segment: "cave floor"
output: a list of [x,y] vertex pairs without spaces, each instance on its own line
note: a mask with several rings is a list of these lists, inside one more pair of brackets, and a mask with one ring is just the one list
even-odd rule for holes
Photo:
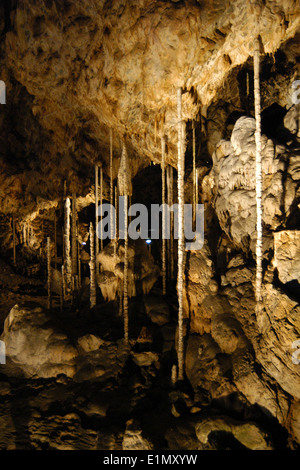
[[[1,432],[0,449],[68,449],[83,450],[88,449],[113,450],[121,450],[127,421],[132,419],[142,427],[145,438],[149,440],[156,449],[174,448],[199,449],[199,444],[192,426],[176,412],[172,415],[170,393],[174,395],[174,388],[171,383],[171,368],[175,358],[174,343],[176,321],[171,321],[164,329],[164,339],[160,327],[152,324],[142,308],[142,299],[138,298],[130,302],[130,326],[131,350],[149,350],[146,344],[134,345],[142,327],[150,328],[153,340],[150,350],[159,354],[159,363],[146,367],[137,366],[130,355],[121,358],[112,350],[112,354],[105,356],[112,362],[104,365],[108,373],[101,377],[91,380],[74,380],[62,375],[52,379],[28,378],[6,374],[5,365],[0,366],[0,426]],[[87,303],[75,302],[60,311],[59,298],[54,296],[51,315],[55,316],[60,325],[74,344],[78,337],[87,334],[99,335],[107,344],[121,344],[123,332],[122,318],[118,314],[118,302],[102,303],[90,311]],[[0,324],[2,333],[5,318],[16,303],[33,302],[47,308],[47,292],[44,281],[36,277],[30,277],[19,274],[4,260],[0,258]],[[191,405],[191,390],[179,391],[181,412],[185,412],[185,399]],[[177,439],[182,432],[185,439]]]
[[[172,367],[176,362],[175,338],[176,328],[176,297],[175,292],[166,299],[170,307],[170,320],[165,326],[154,325],[144,311],[142,296],[131,299],[129,307],[130,345],[126,347],[123,341],[123,322],[117,301],[106,303],[102,301],[90,311],[87,293],[60,311],[59,298],[54,296],[51,314],[74,345],[79,337],[91,334],[100,337],[104,342],[96,359],[104,370],[103,374],[93,376],[92,369],[100,366],[93,361],[83,362],[80,374],[71,379],[62,374],[54,378],[27,378],[7,372],[6,365],[0,365],[0,449],[69,450],[120,450],[126,446],[133,449],[178,450],[245,449],[239,442],[224,434],[204,444],[197,439],[194,426],[201,417],[219,415],[220,409],[207,402],[205,396],[202,402],[187,380],[174,386],[171,381]],[[46,309],[47,295],[43,278],[17,274],[11,266],[2,259],[0,263],[0,326],[2,331],[5,318],[16,303],[34,302]],[[133,359],[134,352],[149,351],[160,358],[150,365],[137,364]],[[146,328],[151,338],[151,343],[137,341],[142,330]],[[140,431],[126,433],[128,426],[136,425]],[[159,286],[153,289],[154,295],[162,299]]]

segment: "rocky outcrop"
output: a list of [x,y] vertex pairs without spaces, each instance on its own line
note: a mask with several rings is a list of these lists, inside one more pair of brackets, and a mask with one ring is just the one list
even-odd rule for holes
[[126,451],[127,450],[153,450],[153,444],[147,439],[142,435],[142,430],[139,425],[135,420],[129,420],[126,424],[126,428],[123,439],[122,445],[122,449]]
[[10,312],[4,323],[4,330],[1,338],[4,342],[6,346],[7,364],[12,367],[14,373],[28,377],[54,377],[61,374],[71,377],[75,376],[76,368],[75,361],[77,357],[78,353],[76,349],[71,343],[66,335],[45,312],[41,307],[32,305],[16,305]]
[[211,433],[216,433],[221,432],[230,434],[246,448],[252,450],[272,450],[273,448],[269,436],[264,432],[254,423],[244,423],[225,417],[214,417],[216,418],[203,420],[197,424],[195,428],[197,436],[200,442],[207,443]]
[[[157,280],[159,275],[159,269],[147,247],[145,240],[140,239],[136,241],[130,241],[128,252],[128,295],[131,297],[142,293],[147,295]],[[97,255],[97,261],[101,267],[101,272],[96,276],[98,285],[105,300],[110,301],[114,300],[123,290],[124,268],[124,246],[119,245],[115,254],[114,249],[114,245],[112,241]]]
[[285,284],[292,281],[300,283],[300,230],[293,231],[282,231],[274,233],[274,260],[273,264],[275,268],[277,268],[279,280]]
[[[220,141],[213,155],[213,168],[211,174],[205,177],[204,188],[205,193],[207,185],[213,188],[213,195],[212,202],[222,229],[230,238],[236,246],[245,250],[250,249],[255,253],[256,225],[255,178],[255,120],[248,117],[241,117],[237,121],[233,129],[230,141]],[[298,169],[298,162],[299,158],[297,148],[290,148],[277,144],[263,135],[262,142],[263,199],[264,247],[265,253],[273,247],[271,232],[277,229],[282,224],[286,223],[292,212],[297,211],[297,190],[299,186],[300,176]]]

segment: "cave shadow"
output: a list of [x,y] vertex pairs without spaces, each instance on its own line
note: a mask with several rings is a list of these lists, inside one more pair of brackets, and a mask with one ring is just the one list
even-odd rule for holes
[[285,283],[281,282],[279,278],[278,270],[276,267],[274,271],[273,281],[273,285],[278,288],[282,291],[291,299],[298,303],[300,302],[300,284],[298,280],[292,280]]
[[212,400],[209,406],[203,413],[206,416],[212,415],[217,416],[227,416],[242,423],[252,422],[257,425],[270,436],[273,445],[276,450],[284,450],[288,449],[288,443],[289,435],[287,430],[281,426],[277,419],[271,413],[268,409],[256,403],[252,405],[246,403],[240,400],[238,392],[234,392],[227,396]]

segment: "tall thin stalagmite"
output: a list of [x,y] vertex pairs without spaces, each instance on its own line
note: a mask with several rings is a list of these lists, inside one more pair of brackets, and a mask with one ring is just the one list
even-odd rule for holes
[[165,136],[162,136],[161,141],[161,145],[162,159],[161,163],[162,179],[162,232],[162,277],[163,291],[163,295],[166,295],[166,220],[165,197],[165,159],[166,143]]
[[71,250],[72,256],[72,276],[76,276],[77,274],[77,216],[76,199],[76,195],[77,194],[73,193],[72,198],[72,252]]
[[132,186],[131,182],[130,169],[128,163],[128,159],[126,147],[124,142],[123,147],[118,176],[119,195],[124,197],[124,241],[124,272],[123,295],[123,305],[124,327],[124,335],[125,343],[128,343],[129,337],[128,312],[128,199],[132,194]]
[[70,199],[68,198],[66,199],[65,208],[65,222],[64,245],[65,253],[64,260],[65,268],[66,292],[68,295],[71,291],[72,285],[72,266],[70,250],[70,210],[71,206]]
[[92,308],[96,306],[96,276],[95,255],[95,237],[93,225],[94,224],[90,223],[89,231],[90,241],[90,260],[89,264],[90,270],[90,308]]
[[180,87],[177,92],[178,131],[178,178],[177,182],[178,188],[178,206],[179,204],[178,213],[178,267],[177,282],[178,304],[178,379],[183,381],[184,371],[184,355],[183,310],[183,289],[184,267],[184,252],[185,248],[184,231],[184,165],[183,132],[182,109],[182,91]]
[[254,45],[254,91],[255,111],[256,129],[255,133],[256,151],[255,163],[256,169],[256,204],[257,218],[256,225],[257,231],[256,254],[256,283],[255,292],[257,305],[257,309],[259,310],[261,299],[262,277],[262,168],[261,145],[261,115],[260,92],[260,79],[259,75],[260,63],[260,44],[258,39],[256,39]]
[[50,237],[47,237],[47,282],[48,300],[47,304],[49,311],[51,308],[51,254]]

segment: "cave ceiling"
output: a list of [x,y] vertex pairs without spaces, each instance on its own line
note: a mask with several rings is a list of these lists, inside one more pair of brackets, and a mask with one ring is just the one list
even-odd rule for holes
[[104,0],[8,0],[0,4],[0,54],[1,80],[5,81],[7,92],[7,105],[1,106],[0,123],[0,212],[8,214],[33,214],[37,209],[55,206],[61,198],[65,179],[69,190],[83,196],[87,196],[93,183],[94,163],[103,164],[104,172],[108,175],[110,128],[113,132],[114,160],[114,175],[116,179],[122,143],[126,142],[130,159],[132,176],[151,162],[160,163],[160,136],[163,132],[167,137],[167,163],[176,167],[177,150],[176,91],[179,86],[183,89],[183,116],[185,121],[199,120],[220,97],[233,92],[234,86],[228,82],[228,77],[237,77],[233,72],[248,61],[253,54],[253,40],[260,35],[262,54],[272,56],[281,46],[294,59],[297,54],[296,40],[300,25],[299,2],[292,0],[245,1],[213,0],[196,1]]

